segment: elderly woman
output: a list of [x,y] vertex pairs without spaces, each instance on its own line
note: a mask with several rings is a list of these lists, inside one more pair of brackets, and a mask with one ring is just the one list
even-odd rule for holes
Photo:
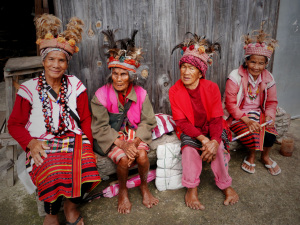
[[77,77],[64,74],[72,55],[76,50],[75,42],[80,41],[81,37],[75,40],[74,34],[71,40],[68,33],[81,33],[83,22],[75,17],[70,20],[67,30],[57,38],[57,31],[62,21],[51,15],[45,14],[35,19],[39,46],[41,50],[42,63],[45,71],[37,78],[27,81],[20,86],[12,113],[8,122],[8,128],[10,133],[26,152],[26,166],[33,182],[37,188],[39,199],[43,201],[46,214],[44,224],[59,224],[57,215],[61,207],[63,197],[67,197],[64,203],[64,211],[68,224],[83,224],[83,219],[76,208],[82,199],[82,195],[100,182],[100,177],[96,167],[95,156],[92,149],[91,117],[88,105],[88,100],[86,89]]
[[[141,183],[140,187],[144,205],[149,208],[158,204],[158,199],[152,196],[147,185],[147,177],[149,169],[149,162],[147,154],[151,140],[152,129],[156,126],[156,121],[152,106],[148,97],[146,90],[135,84],[134,77],[141,58],[141,49],[134,47],[134,38],[137,32],[135,29],[131,39],[125,39],[114,42],[114,33],[112,30],[102,31],[109,41],[108,49],[108,68],[112,69],[108,79],[108,83],[97,90],[91,102],[92,114],[92,128],[93,136],[96,141],[95,146],[99,145],[99,149],[111,159],[117,166],[117,172],[119,184],[118,207],[118,212],[124,214],[130,213],[132,204],[129,199],[126,184],[128,176],[128,170],[134,163],[138,163],[138,171],[141,179]],[[117,47],[116,43],[120,43]]]
[[[236,134],[239,135],[250,130],[251,133],[239,140],[249,149],[249,155],[243,161],[241,168],[245,171],[252,174],[255,172],[255,154],[257,150],[261,150],[261,160],[271,175],[276,175],[280,174],[281,170],[275,161],[270,158],[269,153],[276,139],[276,130],[274,126],[277,104],[276,87],[274,79],[272,75],[266,68],[267,65],[277,41],[265,38],[268,37],[261,28],[257,34],[252,36],[248,34],[244,36],[245,42],[245,63],[237,69],[232,71],[228,77],[226,84],[225,95],[225,107],[229,114],[227,120],[231,130]],[[273,121],[265,127],[259,126],[266,121]]]
[[205,79],[205,76],[208,66],[212,61],[208,54],[212,55],[214,51],[220,49],[219,43],[212,44],[207,40],[194,34],[192,39],[188,39],[178,45],[173,49],[172,54],[175,49],[181,47],[183,55],[179,62],[180,70],[180,79],[169,89],[169,95],[173,117],[177,126],[177,134],[181,141],[182,163],[183,170],[182,181],[182,185],[188,188],[185,197],[185,203],[189,208],[203,210],[205,207],[199,201],[197,188],[200,183],[200,176],[202,169],[202,161],[211,162],[211,167],[214,174],[216,184],[225,194],[224,205],[234,204],[238,201],[239,197],[231,186],[232,180],[228,173],[228,164],[230,157],[229,153],[225,151],[222,139],[223,123],[222,117],[223,113],[219,88],[215,83]]

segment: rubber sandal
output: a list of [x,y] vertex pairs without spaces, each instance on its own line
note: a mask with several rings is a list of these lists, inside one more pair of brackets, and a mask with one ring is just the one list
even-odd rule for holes
[[265,164],[265,166],[268,170],[268,171],[271,175],[275,176],[281,173],[281,168],[279,168],[279,170],[275,173],[272,174],[269,169],[271,168],[274,169],[277,165],[277,163],[273,160],[270,158],[271,162],[272,160],[272,165]]
[[[252,171],[247,168],[243,167],[243,164],[241,166],[242,170],[245,170],[243,171],[247,172],[251,174],[255,173],[255,168],[254,169],[253,171]],[[243,161],[243,162],[244,163],[249,166],[252,167],[254,167],[256,166],[256,164],[252,164],[250,163],[246,160],[247,156],[246,156]]]
[[74,223],[68,222],[66,222],[66,225],[77,225],[80,221],[82,218],[82,217],[80,214],[79,216],[75,222]]

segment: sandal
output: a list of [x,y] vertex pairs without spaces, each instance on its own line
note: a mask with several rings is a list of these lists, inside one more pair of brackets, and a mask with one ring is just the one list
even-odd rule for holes
[[[242,163],[241,167],[244,171],[249,173],[252,174],[255,172],[255,168],[254,169],[253,171],[252,171],[247,168],[243,166],[243,165]],[[252,164],[250,163],[246,160],[247,156],[246,156],[243,161],[243,163],[244,163],[249,166],[251,167],[255,167],[257,165],[256,164]]]
[[279,168],[279,170],[275,173],[272,174],[269,169],[271,168],[274,169],[277,165],[277,163],[273,160],[271,158],[269,159],[273,162],[272,165],[265,164],[265,166],[268,170],[269,173],[274,176],[280,174],[281,172],[281,168]]
[[80,214],[79,216],[75,222],[73,223],[67,221],[66,224],[67,225],[77,225],[80,221],[82,218],[82,217]]

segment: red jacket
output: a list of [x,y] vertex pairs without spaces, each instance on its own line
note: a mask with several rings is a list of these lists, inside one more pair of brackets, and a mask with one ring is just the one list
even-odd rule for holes
[[[184,119],[188,119],[194,126],[194,117],[193,110],[189,95],[184,85],[180,79],[169,89],[169,97],[171,105],[173,119],[175,120]],[[201,100],[203,104],[207,114],[207,122],[212,118],[223,116],[223,112],[221,100],[221,95],[217,84],[211,81],[203,79],[200,79],[200,92]],[[181,132],[179,128],[176,126],[177,132],[177,136],[180,137]]]
[[[247,94],[248,81],[249,77],[247,69],[240,66],[238,71],[234,71],[230,74],[226,83],[225,94],[225,107],[228,112],[230,116],[227,120],[230,126],[233,119],[238,120],[245,114],[241,111],[244,102],[244,98]],[[262,81],[260,84],[259,89],[262,90],[259,94],[260,100],[261,105],[260,106],[262,111],[266,116],[270,116],[275,121],[276,113],[276,108],[278,103],[277,98],[276,87],[275,82],[273,77],[267,69],[263,70],[261,75]],[[238,72],[238,74],[241,78],[240,87],[234,82],[230,79],[235,79],[231,76],[234,72]],[[237,94],[240,88],[242,86],[242,92],[241,99],[237,103]]]

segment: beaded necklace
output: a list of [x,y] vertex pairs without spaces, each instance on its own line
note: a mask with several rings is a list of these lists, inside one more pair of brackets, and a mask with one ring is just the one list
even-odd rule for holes
[[250,100],[254,101],[258,96],[259,92],[259,86],[257,89],[255,93],[253,95],[252,93],[251,84],[248,84],[248,95],[250,99]]
[[[67,118],[69,118],[70,113],[70,109],[67,104],[68,100],[66,94],[68,90],[67,87],[67,81],[64,75],[63,77],[62,77],[60,90],[59,93],[58,98],[55,97],[57,95],[53,90],[47,83],[45,77],[44,72],[39,76],[38,87],[39,97],[42,103],[42,110],[44,115],[45,126],[48,133],[57,136],[63,135],[68,129],[69,121],[68,123]],[[61,122],[56,130],[54,126],[51,109],[49,97],[47,92],[50,91],[51,94],[51,90],[52,90],[55,99],[57,99],[56,103],[60,103],[62,108],[59,115]]]

